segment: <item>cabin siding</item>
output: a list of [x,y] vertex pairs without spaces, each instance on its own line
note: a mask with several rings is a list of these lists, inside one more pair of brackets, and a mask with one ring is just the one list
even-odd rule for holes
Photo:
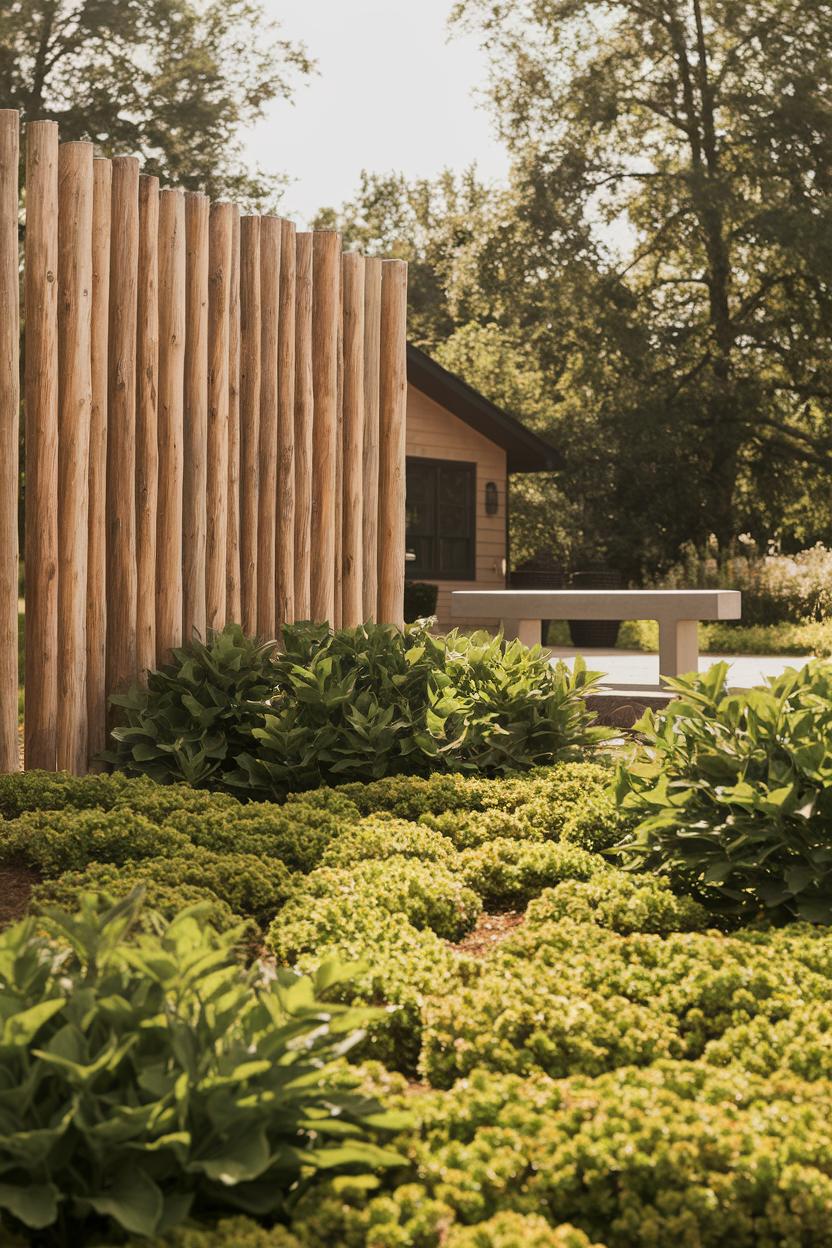
[[[463,581],[431,580],[439,586],[437,609],[440,628],[445,629],[457,625],[463,627],[496,627],[498,621],[450,620],[450,593],[458,589],[490,589],[504,587],[506,582],[507,452],[411,385],[408,385],[406,437],[407,457],[461,461],[476,464],[476,580]],[[485,486],[491,480],[497,485],[498,507],[496,516],[487,516],[485,509]]]

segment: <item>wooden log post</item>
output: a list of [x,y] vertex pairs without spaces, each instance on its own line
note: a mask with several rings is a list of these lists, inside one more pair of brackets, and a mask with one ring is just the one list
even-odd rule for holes
[[372,621],[377,618],[378,602],[378,496],[379,460],[379,390],[382,259],[368,257],[365,261],[364,349],[364,400],[362,553],[363,605],[363,620]]
[[342,597],[343,593],[343,449],[344,347],[343,300],[343,274],[339,264],[338,323],[337,362],[337,390],[336,409],[337,419],[335,445],[336,458],[335,477],[335,568],[334,613],[333,626],[337,629],[342,627],[343,607]]
[[93,166],[91,364],[91,385],[86,627],[86,690],[88,766],[95,771],[101,767],[95,760],[106,745],[107,702],[106,697],[106,513],[108,386],[108,335],[111,227],[112,166],[109,160],[96,157]]
[[338,415],[338,348],[340,313],[340,235],[334,231],[316,231],[313,236],[313,286],[312,349],[314,402],[312,479],[314,483],[315,500],[312,512],[311,548],[311,612],[313,620],[335,624],[336,490]]
[[342,623],[344,627],[354,628],[363,621],[363,513],[364,379],[364,337],[365,279],[364,258],[356,252],[348,252],[342,258],[343,337],[343,380],[342,565]]
[[26,351],[25,364],[26,456],[25,530],[25,605],[26,703],[24,727],[25,767],[55,770],[58,685],[57,668],[58,480],[58,391],[57,273],[58,251],[58,130],[55,122],[31,122],[27,128],[25,279]]
[[295,565],[294,579],[296,620],[305,620],[311,617],[310,591],[312,490],[313,419],[314,410],[312,360],[313,254],[312,233],[296,233],[295,380]]
[[242,216],[240,223],[240,543],[241,619],[243,630],[249,637],[257,634],[257,531],[261,363],[260,218],[256,216]]
[[406,365],[407,266],[405,261],[389,260],[382,264],[379,437],[379,621],[403,627],[404,574],[405,570],[405,451],[407,378]]
[[137,575],[135,493],[136,448],[136,380],[139,161],[132,157],[116,157],[112,163],[111,237],[108,350],[107,529],[107,645],[106,666],[108,695],[128,688],[137,676],[136,622],[137,618]]
[[136,459],[136,542],[137,588],[136,660],[138,678],[143,681],[156,664],[156,533],[158,498],[158,393],[159,335],[158,245],[159,239],[159,179],[143,174],[139,180],[139,242],[137,342]]
[[229,305],[229,361],[227,517],[226,572],[226,619],[241,624],[240,493],[240,363],[241,341],[240,306],[240,213],[237,205],[232,205],[232,242]]
[[18,180],[19,176],[19,115],[16,110],[4,109],[0,111],[0,772],[17,771],[19,764],[17,720],[18,688],[18,562],[19,390]]
[[160,192],[159,217],[159,401],[158,405],[159,487],[157,520],[156,621],[157,664],[168,661],[172,649],[181,645],[183,636],[182,547],[183,513],[184,376],[186,323],[186,249],[184,192],[166,188]]
[[257,578],[257,633],[264,640],[274,639],[276,632],[275,565],[278,404],[278,321],[279,279],[281,259],[281,227],[278,217],[264,216],[260,222],[261,344],[261,382],[260,401]]
[[188,193],[185,198],[186,276],[186,296],[184,386],[183,540],[182,559],[183,601],[183,639],[189,641],[195,635],[204,641],[206,637],[206,548],[207,514],[206,494],[208,397],[208,369],[209,199],[201,193]]
[[296,322],[296,231],[291,221],[281,220],[281,257],[278,318],[278,439],[277,464],[276,567],[276,625],[278,632],[285,623],[292,623],[295,616],[294,571],[295,483],[295,431],[294,426]]
[[228,517],[228,442],[229,396],[230,294],[232,246],[232,205],[226,201],[211,205],[209,221],[208,385],[207,476],[206,619],[208,631],[222,629],[226,621],[226,560]]
[[88,533],[89,449],[91,409],[91,299],[92,289],[93,145],[87,142],[71,142],[59,146],[58,334],[59,338],[58,637],[59,688],[57,734],[57,768],[83,775],[87,762],[86,653],[86,609]]

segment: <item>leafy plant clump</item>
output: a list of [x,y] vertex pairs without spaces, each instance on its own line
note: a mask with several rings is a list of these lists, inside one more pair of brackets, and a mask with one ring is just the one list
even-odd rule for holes
[[621,847],[632,865],[667,876],[676,886],[694,894],[715,913],[734,921],[760,914],[780,923],[795,918],[832,924],[832,759],[828,747],[832,726],[832,666],[816,660],[799,670],[790,669],[761,688],[732,692],[727,689],[727,665],[718,663],[705,674],[667,682],[679,696],[658,714],[647,713],[640,725],[645,744],[635,759],[619,766],[617,785],[620,803],[640,821]]
[[553,668],[542,650],[482,634],[433,637],[422,621],[401,630],[373,625],[335,631],[308,623],[284,627],[282,652],[247,641],[231,626],[205,646],[198,642],[176,653],[172,663],[150,677],[147,687],[116,699],[124,717],[108,759],[125,771],[167,781],[182,779],[197,785],[231,788],[242,795],[284,797],[293,789],[308,789],[352,779],[367,781],[387,775],[466,771],[497,775],[567,758],[605,739],[605,730],[594,727],[584,699],[595,679],[580,662],[571,673],[563,664]]
[[76,916],[58,912],[25,921],[0,934],[0,1233],[36,1232],[38,1244],[63,1248],[91,1242],[109,1229],[143,1237],[162,1236],[187,1218],[244,1210],[280,1220],[317,1171],[342,1171],[369,1183],[373,1172],[401,1159],[377,1143],[379,1133],[404,1124],[358,1091],[337,1060],[361,1039],[364,1026],[379,1013],[322,1003],[321,994],[337,985],[341,972],[330,962],[311,979],[284,970],[267,980],[258,967],[245,972],[234,955],[234,933],[222,937],[206,925],[198,909],[184,912],[159,935],[129,935],[139,916],[141,897],[137,893],[102,914],[90,897]]

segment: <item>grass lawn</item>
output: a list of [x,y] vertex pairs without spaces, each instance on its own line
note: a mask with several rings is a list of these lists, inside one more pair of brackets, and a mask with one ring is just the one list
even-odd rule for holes
[[[722,622],[700,622],[699,627],[700,652],[706,654],[733,655],[815,655],[819,657],[832,657],[832,620],[752,626],[734,625]],[[616,648],[654,653],[658,652],[658,624],[654,621],[627,621],[622,624]],[[569,646],[571,644],[567,621],[555,621],[550,624],[548,640],[551,645]]]

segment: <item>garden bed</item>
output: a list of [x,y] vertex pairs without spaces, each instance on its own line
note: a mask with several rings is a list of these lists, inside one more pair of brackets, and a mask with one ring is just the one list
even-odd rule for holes
[[[246,948],[265,947],[269,963],[309,970],[332,957],[359,963],[328,991],[335,1002],[384,1007],[353,1054],[366,1089],[411,1120],[390,1142],[401,1161],[380,1171],[380,1188],[320,1176],[274,1227],[262,1218],[173,1232],[149,1242],[185,1248],[415,1248],[632,1248],[676,1242],[698,1248],[786,1243],[832,1246],[832,1161],[828,1125],[832,1104],[832,941],[828,929],[796,923],[781,927],[726,925],[657,878],[624,873],[605,854],[633,821],[613,803],[610,769],[601,763],[566,763],[516,778],[401,777],[312,791],[278,805],[111,775],[77,780],[35,773],[0,779],[0,863],[35,878],[31,908],[74,907],[91,887],[121,897],[142,883],[152,904],[167,918],[202,898],[219,928],[243,923]],[[116,1226],[109,1238],[71,1239],[72,1244],[126,1242]],[[59,1244],[43,1232],[19,1243]]]

